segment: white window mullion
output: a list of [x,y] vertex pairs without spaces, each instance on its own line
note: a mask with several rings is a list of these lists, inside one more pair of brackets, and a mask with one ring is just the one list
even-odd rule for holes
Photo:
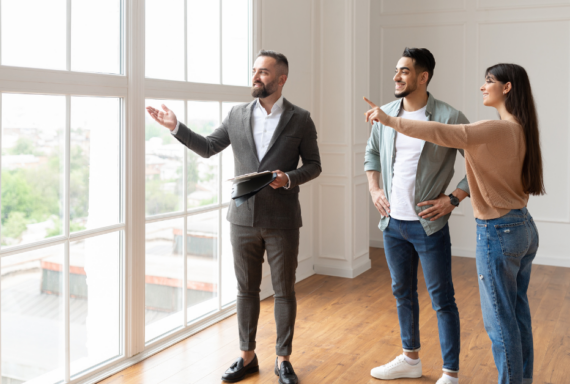
[[253,0],[249,0],[248,5],[248,48],[249,52],[248,57],[248,63],[249,65],[248,68],[250,72],[253,65],[253,56],[254,52],[253,47],[253,17],[254,13],[253,8]]
[[222,38],[222,34],[223,30],[222,25],[223,20],[222,19],[222,12],[223,0],[219,0],[219,42],[220,64],[220,84],[223,85],[223,55]]
[[[224,151],[221,151],[218,160],[218,225],[217,248],[218,279],[217,290],[218,288],[218,311],[222,310],[222,265],[221,261],[222,249],[222,220],[223,198],[223,194],[222,190],[223,182],[222,178],[223,172],[223,161]],[[222,122],[222,103],[220,100],[219,105],[219,126]]]
[[66,70],[69,71],[71,70],[71,14],[72,0],[67,0],[66,15]]
[[[1,153],[2,145],[2,138],[3,134],[2,121],[2,101],[3,95],[0,91],[0,151]],[[0,153],[0,219],[1,217],[1,177],[2,161],[2,157]],[[1,361],[1,342],[0,344],[0,363]],[[1,237],[1,231],[2,227],[0,224],[0,239]],[[1,374],[1,362],[0,365],[0,378],[2,377]],[[0,243],[0,245],[0,252],[2,248]],[[0,262],[0,269],[1,267],[1,260]],[[1,326],[1,320],[0,322],[0,328]],[[1,40],[1,36],[0,34],[0,38]],[[0,46],[0,50],[1,52],[1,48]],[[0,16],[1,18],[1,13]],[[0,279],[1,281],[1,276]],[[0,312],[1,314],[1,309]],[[1,327],[0,330],[1,332]]]
[[[65,382],[70,382],[70,302],[69,298],[70,294],[69,279],[70,253],[69,240],[64,243],[64,265],[62,273],[63,277],[64,310],[64,348],[65,352],[64,361],[64,374]],[[64,166],[64,212],[63,227],[65,239],[69,239],[70,229],[70,145],[71,115],[71,96],[66,94],[66,112],[65,135]]]
[[184,40],[183,38],[184,44],[184,80],[188,82],[188,49],[187,44],[188,46],[187,37],[187,12],[188,14],[187,0],[184,0]]
[[[120,10],[121,30],[120,41],[119,45],[120,49],[120,74],[125,76],[126,72],[126,30],[127,26],[126,19],[126,0],[121,0]],[[123,105],[124,107],[124,102]]]
[[[0,153],[2,146],[2,93],[0,93]],[[2,315],[1,317],[2,312],[1,308],[2,308],[1,294],[2,290],[2,278],[0,273],[0,336],[2,332]],[[0,219],[1,217],[1,179],[2,159],[1,152],[0,154]],[[2,351],[1,338],[0,341],[0,381],[2,377]],[[1,255],[0,258],[0,272],[2,265]],[[1,237],[1,226],[0,224],[0,239]],[[1,11],[0,13],[0,20],[1,18]],[[0,42],[1,40],[1,33],[0,35]],[[1,46],[0,49],[1,52]],[[0,58],[1,61],[1,55]],[[1,5],[0,8],[1,10]],[[0,248],[1,250],[1,245]]]
[[64,342],[64,351],[63,355],[64,367],[64,382],[66,383],[70,382],[70,360],[71,356],[70,345],[70,303],[69,294],[70,290],[69,283],[69,262],[70,258],[69,251],[69,242],[64,243],[64,260],[62,273],[63,283],[63,291],[64,299],[63,297],[64,309],[64,325],[63,323],[64,330],[63,334]]
[[137,0],[127,0],[126,13],[126,73],[128,81],[128,92],[126,114],[126,196],[130,197],[126,200],[126,241],[125,274],[126,278],[125,307],[125,354],[127,358],[142,352],[145,348],[145,191],[145,130],[140,128],[145,126],[145,108],[144,92],[145,70],[145,2]]
[[[183,243],[182,251],[183,255],[183,271],[182,294],[183,306],[182,304],[183,312],[183,327],[186,327],[188,322],[187,293],[187,268],[188,270],[187,261],[187,171],[188,163],[187,165],[188,148],[184,147],[183,172],[183,202],[184,218],[182,239]],[[188,123],[188,101],[184,101],[184,121]],[[186,15],[185,17],[185,32],[186,30]],[[185,2],[185,8],[186,6],[186,0]],[[187,61],[185,58],[185,64]],[[185,42],[186,44],[186,37]]]
[[71,121],[71,96],[66,94],[66,119],[65,134],[64,167],[64,217],[63,221],[64,227],[64,235],[66,239],[69,239],[70,231],[70,197],[70,149],[71,145],[70,141]]
[[218,276],[217,292],[218,298],[218,311],[221,311],[222,307],[222,283],[223,285],[222,278],[222,210],[221,208],[217,211],[218,217],[218,225],[217,248],[217,254]]
[[[126,271],[127,255],[127,233],[125,225],[126,217],[126,191],[127,185],[126,178],[127,170],[126,166],[127,162],[126,153],[126,101],[123,97],[121,100],[121,110],[120,114],[121,122],[121,152],[121,177],[120,175],[121,188],[120,221],[124,226],[121,238],[121,259],[120,263],[121,289],[121,350],[121,355],[125,358],[127,349],[127,303],[127,284],[128,280]],[[122,50],[121,58],[122,63],[121,67],[124,74],[124,50]],[[122,16],[122,24],[123,36],[125,29],[125,18]],[[125,15],[124,8],[124,1],[122,1],[122,14]],[[124,37],[121,44],[124,46]]]

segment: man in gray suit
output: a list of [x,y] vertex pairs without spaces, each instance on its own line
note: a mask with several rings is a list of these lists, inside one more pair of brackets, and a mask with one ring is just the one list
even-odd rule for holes
[[[222,376],[222,380],[229,382],[240,381],[245,375],[259,370],[257,357],[255,353],[257,324],[260,310],[260,290],[263,256],[266,250],[275,294],[275,317],[277,333],[275,372],[282,384],[298,383],[290,360],[296,313],[296,300],[294,288],[299,242],[299,229],[302,225],[298,186],[317,177],[321,172],[320,157],[317,142],[317,133],[309,112],[298,107],[283,98],[282,91],[288,76],[288,61],[284,55],[271,51],[261,50],[254,64],[252,82],[252,96],[257,99],[249,103],[235,106],[222,123],[211,135],[204,137],[192,131],[177,120],[173,112],[163,105],[164,112],[147,106],[148,112],[157,122],[171,130],[173,135],[183,144],[199,155],[207,158],[218,153],[231,144],[234,152],[236,175],[273,169],[278,178],[238,208],[232,200],[227,217],[231,224],[230,236],[233,249],[235,271],[238,284],[237,311],[241,355]],[[303,165],[297,169],[300,156]]]

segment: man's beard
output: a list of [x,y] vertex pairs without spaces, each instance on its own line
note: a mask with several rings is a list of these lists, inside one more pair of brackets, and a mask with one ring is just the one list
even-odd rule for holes
[[262,86],[258,88],[252,87],[252,91],[251,93],[253,97],[262,99],[267,97],[274,93],[277,89],[276,85],[278,80],[279,79],[275,79],[274,81],[266,85],[260,82],[256,83],[261,85]]
[[412,89],[409,86],[407,89],[401,92],[400,93],[396,92],[394,94],[396,98],[404,98],[406,97],[417,89],[417,87],[416,87]]

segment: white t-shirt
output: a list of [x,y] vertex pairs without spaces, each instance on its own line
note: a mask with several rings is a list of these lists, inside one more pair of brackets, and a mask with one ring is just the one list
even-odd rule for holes
[[[390,205],[390,216],[399,220],[414,221],[418,221],[419,217],[415,210],[415,187],[417,167],[424,141],[419,139],[409,137],[401,133],[397,133],[396,140],[396,153]],[[412,112],[407,112],[402,108],[398,117],[415,120],[420,120],[427,121],[426,111],[426,107]]]

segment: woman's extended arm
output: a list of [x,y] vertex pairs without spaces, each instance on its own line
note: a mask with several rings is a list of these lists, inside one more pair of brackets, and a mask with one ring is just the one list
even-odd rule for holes
[[494,129],[492,121],[484,121],[471,124],[452,125],[431,121],[420,121],[388,116],[378,107],[373,104],[369,100],[365,99],[372,109],[366,113],[366,121],[378,121],[384,125],[392,128],[399,132],[408,136],[431,142],[438,145],[446,147],[466,149],[470,146],[486,143],[492,140],[493,135],[491,134]]

